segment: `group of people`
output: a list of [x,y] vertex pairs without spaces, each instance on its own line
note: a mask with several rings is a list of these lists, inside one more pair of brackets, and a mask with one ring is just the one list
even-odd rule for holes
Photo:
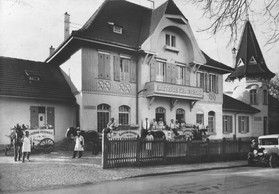
[[150,131],[155,130],[169,130],[173,131],[175,135],[179,135],[178,134],[177,130],[180,128],[180,124],[177,119],[175,122],[174,119],[171,119],[169,125],[165,125],[167,124],[163,121],[163,118],[160,118],[158,122],[157,122],[155,118],[154,118],[151,123],[148,119],[149,118],[145,118],[145,119],[142,123],[142,130]]
[[29,157],[30,159],[31,147],[32,143],[30,138],[29,135],[29,131],[23,131],[23,130],[17,123],[17,126],[13,128],[13,132],[11,134],[11,144],[13,145],[14,151],[14,161],[21,161],[21,157],[23,164],[25,161],[25,157],[30,162]]

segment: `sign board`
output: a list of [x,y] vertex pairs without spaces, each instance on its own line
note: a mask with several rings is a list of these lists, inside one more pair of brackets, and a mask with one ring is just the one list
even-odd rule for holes
[[29,131],[29,136],[33,144],[34,145],[38,145],[41,141],[42,140],[46,138],[50,138],[50,139],[54,140],[54,129],[29,129],[25,131]]

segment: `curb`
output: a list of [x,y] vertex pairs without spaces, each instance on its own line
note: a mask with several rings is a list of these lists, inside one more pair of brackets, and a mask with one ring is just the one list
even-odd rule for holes
[[227,169],[241,167],[246,167],[249,165],[245,164],[246,165],[241,164],[243,165],[237,165],[222,167],[212,167],[196,169],[184,170],[177,171],[177,170],[165,172],[151,173],[144,174],[140,175],[138,175],[127,177],[130,178],[138,178],[142,177],[157,176],[163,175],[176,174],[186,173],[197,172],[213,170]]

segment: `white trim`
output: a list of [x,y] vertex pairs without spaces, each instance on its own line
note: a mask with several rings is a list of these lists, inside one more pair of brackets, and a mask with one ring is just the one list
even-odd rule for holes
[[99,54],[102,54],[111,55],[111,53],[109,51],[97,50]]
[[129,59],[131,59],[131,56],[125,55],[120,54],[120,58]]
[[165,59],[155,57],[155,60],[159,62],[167,63],[167,60]]

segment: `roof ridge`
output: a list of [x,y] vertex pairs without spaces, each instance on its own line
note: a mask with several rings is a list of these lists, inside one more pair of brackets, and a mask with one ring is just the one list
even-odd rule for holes
[[36,61],[29,59],[15,58],[14,57],[0,56],[0,60],[1,58],[5,59],[9,59],[18,60],[29,62],[34,62],[38,63],[47,64],[43,61]]

